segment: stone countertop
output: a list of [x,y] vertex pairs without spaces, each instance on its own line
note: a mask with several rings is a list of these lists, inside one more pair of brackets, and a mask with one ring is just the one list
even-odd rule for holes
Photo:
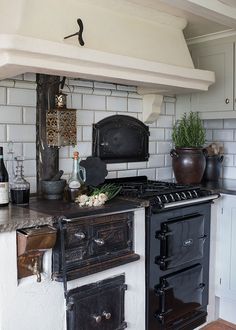
[[135,201],[126,200],[118,198],[115,198],[104,205],[99,207],[80,207],[76,204],[63,201],[49,200],[45,200],[34,197],[30,199],[29,205],[25,206],[10,205],[7,207],[0,208],[0,232],[7,232],[29,227],[33,227],[43,225],[52,224],[56,222],[59,216],[64,216],[67,218],[72,218],[89,216],[94,215],[111,213],[128,211],[129,210],[133,210],[137,208],[146,206],[137,200]]
[[217,192],[225,194],[236,195],[236,180],[234,179],[222,179],[218,181],[212,181],[206,182],[201,184],[201,186],[214,192]]

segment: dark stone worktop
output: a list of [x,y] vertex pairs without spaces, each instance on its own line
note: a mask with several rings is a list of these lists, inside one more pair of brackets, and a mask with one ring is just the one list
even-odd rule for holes
[[225,194],[236,195],[236,180],[234,179],[222,179],[218,181],[212,181],[206,182],[201,184],[202,187],[209,189],[214,192],[217,192]]
[[0,232],[7,232],[19,229],[55,223],[60,215],[69,218],[82,217],[100,214],[120,212],[131,210],[145,206],[139,201],[132,201],[116,198],[99,207],[80,207],[76,204],[63,201],[47,200],[40,199],[32,197],[28,206],[22,206],[10,205],[7,207],[0,208]]

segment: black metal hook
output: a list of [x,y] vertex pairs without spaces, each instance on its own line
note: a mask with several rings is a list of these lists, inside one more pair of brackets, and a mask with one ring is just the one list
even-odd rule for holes
[[84,28],[82,20],[79,18],[77,19],[77,23],[79,26],[79,31],[73,34],[69,35],[63,38],[65,39],[78,35],[78,40],[81,46],[84,46],[85,43],[84,42],[82,35]]

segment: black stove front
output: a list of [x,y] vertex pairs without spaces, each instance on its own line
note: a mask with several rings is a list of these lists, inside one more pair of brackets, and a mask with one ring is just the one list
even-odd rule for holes
[[218,197],[197,186],[188,186],[165,182],[148,180],[144,177],[111,180],[123,185],[121,195],[150,200],[150,206],[146,210],[146,330],[192,330],[206,321],[208,297],[210,218],[211,200]]

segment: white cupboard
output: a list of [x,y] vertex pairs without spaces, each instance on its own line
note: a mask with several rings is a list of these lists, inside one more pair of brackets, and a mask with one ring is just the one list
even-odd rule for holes
[[179,119],[184,112],[194,111],[195,112],[199,112],[201,119],[236,118],[235,87],[235,43],[236,37],[233,39],[222,39],[196,44],[189,46],[195,68],[209,70],[215,72],[215,83],[209,87],[209,90],[204,92],[198,92],[186,95],[181,95],[177,97],[176,114]]
[[219,212],[217,222],[216,249],[216,296],[219,297],[219,317],[228,321],[236,324],[236,253],[236,195],[222,195],[219,205]]

